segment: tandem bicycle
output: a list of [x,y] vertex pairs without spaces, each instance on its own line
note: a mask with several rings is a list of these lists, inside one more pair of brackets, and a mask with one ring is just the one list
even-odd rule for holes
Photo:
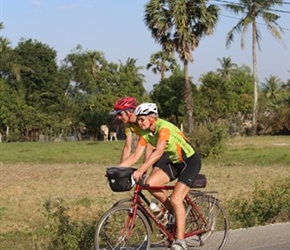
[[[111,250],[115,249],[122,250],[127,249],[148,250],[154,248],[169,248],[174,240],[176,231],[176,224],[169,226],[154,214],[150,208],[149,192],[144,191],[161,190],[173,191],[175,185],[151,186],[144,184],[140,181],[134,184],[132,176],[134,168],[111,167],[107,169],[107,176],[112,190],[118,192],[134,190],[130,197],[121,200],[114,204],[100,219],[97,224],[95,232],[94,243],[95,250]],[[205,187],[206,179],[204,175],[199,175],[196,181],[187,195],[184,200],[184,205],[186,209],[186,227],[184,236],[188,249],[215,250],[221,250],[224,246],[227,240],[229,224],[225,211],[217,197],[217,192],[204,192],[197,190],[202,187]],[[111,170],[113,174],[109,175]]]

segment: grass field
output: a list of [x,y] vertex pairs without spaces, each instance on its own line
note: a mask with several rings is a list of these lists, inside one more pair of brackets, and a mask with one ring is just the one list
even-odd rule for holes
[[[95,220],[118,199],[127,195],[126,193],[113,193],[110,189],[104,176],[106,167],[116,165],[120,157],[123,141],[111,142],[64,142],[4,143],[0,144],[0,221],[0,249],[23,249],[17,238],[17,232],[23,232],[28,235],[45,227],[45,221],[43,204],[48,199],[59,197],[63,198],[69,205],[72,218],[83,220]],[[207,190],[214,190],[219,192],[219,198],[225,203],[238,195],[247,196],[253,190],[256,184],[270,185],[280,179],[290,176],[290,136],[282,137],[255,137],[230,139],[227,144],[227,151],[218,159],[204,159],[201,172],[206,174],[208,181]]]

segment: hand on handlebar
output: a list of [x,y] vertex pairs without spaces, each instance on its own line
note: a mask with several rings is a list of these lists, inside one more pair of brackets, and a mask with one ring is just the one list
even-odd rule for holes
[[134,180],[137,182],[142,179],[144,178],[146,173],[143,172],[143,171],[136,169],[138,170],[134,171],[133,176]]

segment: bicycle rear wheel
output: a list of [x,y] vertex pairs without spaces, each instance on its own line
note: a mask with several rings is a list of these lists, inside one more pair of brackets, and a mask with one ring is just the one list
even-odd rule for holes
[[226,243],[229,227],[228,220],[224,210],[219,201],[219,200],[209,195],[204,195],[194,198],[194,201],[197,206],[199,211],[207,222],[207,225],[204,224],[198,214],[195,210],[191,205],[187,207],[186,214],[186,234],[196,230],[206,229],[207,231],[202,234],[193,236],[186,238],[187,245],[195,249],[210,250],[221,250]]
[[109,210],[102,216],[97,225],[95,233],[94,242],[95,250],[122,249],[128,249],[147,250],[150,248],[151,236],[151,230],[148,221],[145,217],[142,212],[138,210],[136,218],[131,232],[129,232],[133,222],[132,215],[132,207],[128,206],[123,206],[119,205],[114,207]]

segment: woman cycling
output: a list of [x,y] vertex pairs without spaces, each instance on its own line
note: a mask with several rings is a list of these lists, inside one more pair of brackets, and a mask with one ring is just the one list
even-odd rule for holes
[[185,225],[185,209],[183,203],[184,198],[189,191],[201,167],[201,161],[199,156],[193,148],[183,133],[173,124],[158,117],[158,112],[156,104],[152,103],[143,103],[135,109],[136,120],[139,126],[142,130],[139,139],[135,152],[119,164],[123,166],[129,167],[137,162],[143,153],[145,148],[149,144],[156,148],[151,154],[139,167],[134,173],[134,178],[137,182],[152,165],[154,167],[146,180],[147,184],[154,186],[162,186],[173,180],[178,179],[169,201],[167,191],[155,191],[151,193],[167,208],[170,213],[174,212],[176,221],[177,229],[176,239],[173,243],[171,249],[178,250],[187,249],[184,239]]

